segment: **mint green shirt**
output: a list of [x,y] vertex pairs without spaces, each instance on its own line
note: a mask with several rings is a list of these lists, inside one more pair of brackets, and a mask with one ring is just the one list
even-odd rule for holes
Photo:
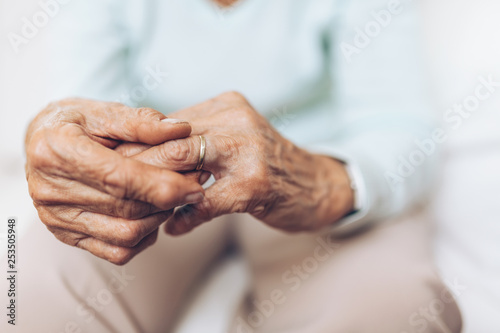
[[74,96],[120,102],[133,106],[149,106],[167,114],[197,103],[229,90],[238,90],[286,137],[298,145],[315,152],[329,155],[347,163],[356,191],[357,212],[341,220],[339,228],[347,230],[397,214],[423,198],[433,178],[433,165],[438,147],[423,152],[417,143],[430,137],[433,127],[432,111],[427,103],[419,55],[416,11],[412,2],[392,0],[242,0],[229,9],[222,9],[209,0],[87,0],[68,2],[53,20],[50,27],[53,98]]

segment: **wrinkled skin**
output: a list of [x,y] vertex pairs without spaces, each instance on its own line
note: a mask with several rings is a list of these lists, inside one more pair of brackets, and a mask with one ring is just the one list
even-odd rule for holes
[[[116,264],[124,264],[156,241],[159,225],[167,220],[166,231],[178,236],[218,216],[233,213],[249,213],[271,226],[286,231],[302,231],[315,230],[332,225],[353,209],[353,196],[349,179],[342,163],[326,156],[312,154],[296,146],[284,138],[238,93],[231,92],[170,115],[170,122],[161,121],[165,116],[154,110],[145,108],[135,109],[119,104],[76,99],[64,100],[50,105],[37,116],[28,129],[26,140],[27,165],[26,171],[30,192],[41,220],[58,239],[70,245],[77,246]],[[205,136],[207,147],[203,171],[193,172],[198,162],[200,149],[200,135]],[[212,173],[217,181],[204,192],[200,184],[205,182]]]
[[156,240],[159,225],[171,215],[174,207],[201,200],[204,192],[195,177],[186,177],[181,174],[124,157],[112,149],[122,142],[139,142],[150,145],[188,136],[192,130],[187,122],[160,122],[166,116],[152,109],[132,109],[117,103],[108,103],[74,99],[68,99],[50,105],[38,115],[28,128],[26,139],[26,152],[27,156],[26,171],[30,194],[38,211],[40,218],[57,238],[67,244],[79,247],[116,264],[124,264]]
[[202,202],[188,205],[176,211],[166,224],[166,231],[175,235],[182,234],[201,224],[221,215],[233,213],[249,213],[272,227],[287,231],[300,231],[315,230],[331,225],[353,209],[353,195],[348,176],[342,163],[326,156],[316,155],[299,148],[284,138],[270,125],[266,119],[256,112],[240,93],[229,92],[193,107],[188,108],[171,115],[176,118],[188,120],[193,128],[192,135],[184,139],[173,140],[148,149],[132,145],[119,147],[122,152],[129,150],[143,151],[135,156],[141,160],[173,170],[194,170],[198,162],[200,147],[200,134],[206,137],[206,155],[203,169],[215,175],[216,182],[207,189],[205,198]]

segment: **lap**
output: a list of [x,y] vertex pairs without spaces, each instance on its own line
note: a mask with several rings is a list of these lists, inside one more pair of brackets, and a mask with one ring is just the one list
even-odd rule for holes
[[[337,238],[324,234],[287,234],[271,229],[247,215],[229,216],[234,227],[235,235],[250,266],[253,280],[251,291],[235,320],[232,332],[285,332],[332,333],[358,332],[363,333],[458,332],[460,324],[459,313],[449,294],[434,272],[430,252],[428,223],[424,218],[414,215],[389,222],[353,237]],[[86,252],[60,243],[38,222],[28,234],[20,240],[21,254],[19,273],[19,330],[24,331],[86,332],[148,332],[169,331],[190,288],[199,276],[223,250],[228,241],[228,218],[206,224],[187,235],[177,239],[161,234],[156,244],[121,268],[94,257]]]
[[389,221],[363,233],[351,237],[337,238],[324,234],[286,234],[269,228],[248,216],[242,217],[237,225],[237,234],[243,250],[249,262],[253,281],[251,291],[235,319],[232,332],[285,332],[332,333],[358,332],[363,333],[460,332],[460,314],[450,295],[435,273],[430,252],[430,238],[428,221],[422,216],[414,214],[393,221]]
[[17,328],[23,332],[166,332],[171,327],[186,296],[196,280],[219,255],[227,244],[227,222],[223,219],[201,227],[184,237],[176,238],[168,236],[161,231],[156,243],[124,266],[117,266],[95,257],[85,251],[65,245],[57,240],[45,228],[39,220],[19,242],[20,252],[18,287],[18,317]]

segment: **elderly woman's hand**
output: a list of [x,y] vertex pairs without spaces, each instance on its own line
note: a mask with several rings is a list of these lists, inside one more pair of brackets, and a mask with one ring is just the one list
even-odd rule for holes
[[27,155],[26,172],[30,192],[41,219],[60,241],[85,249],[97,256],[121,265],[155,241],[158,228],[172,213],[172,209],[177,206],[202,200],[204,191],[195,179],[165,169],[152,166],[122,155],[113,150],[123,142],[140,142],[151,146],[173,139],[184,138],[190,134],[191,128],[187,122],[180,122],[173,119],[162,121],[167,117],[152,109],[133,109],[117,103],[107,103],[76,99],[70,99],[51,104],[37,116],[28,129],[26,140],[26,151]]
[[348,176],[342,163],[329,157],[312,154],[296,146],[281,136],[240,94],[231,92],[190,108],[180,111],[172,116],[190,121],[193,129],[192,135],[185,139],[175,140],[150,148],[135,156],[144,162],[174,170],[187,171],[195,169],[199,161],[201,136],[206,137],[206,152],[203,169],[213,174],[216,180],[206,191],[205,199],[199,203],[187,205],[177,210],[167,223],[166,230],[172,234],[182,234],[201,224],[221,215],[238,212],[249,213],[273,227],[288,231],[315,230],[334,223],[352,210],[353,202],[353,194]]

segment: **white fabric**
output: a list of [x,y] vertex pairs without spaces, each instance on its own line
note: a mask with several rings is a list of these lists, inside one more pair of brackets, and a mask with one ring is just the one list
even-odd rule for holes
[[[436,92],[437,112],[442,122],[441,126],[447,129],[448,138],[444,145],[444,159],[436,194],[433,198],[432,210],[437,230],[435,245],[436,259],[445,281],[452,285],[460,284],[461,292],[456,298],[463,312],[464,333],[500,333],[500,175],[500,44],[497,34],[500,29],[498,17],[500,2],[495,0],[458,1],[454,0],[433,1],[428,0],[425,7],[428,50],[433,77],[429,83]],[[475,98],[478,87],[482,85],[480,77],[487,80],[490,76],[497,85],[488,97],[480,102],[476,109],[470,113],[463,107],[465,118],[449,112],[456,105]],[[483,95],[488,91],[480,87],[479,94]]]

